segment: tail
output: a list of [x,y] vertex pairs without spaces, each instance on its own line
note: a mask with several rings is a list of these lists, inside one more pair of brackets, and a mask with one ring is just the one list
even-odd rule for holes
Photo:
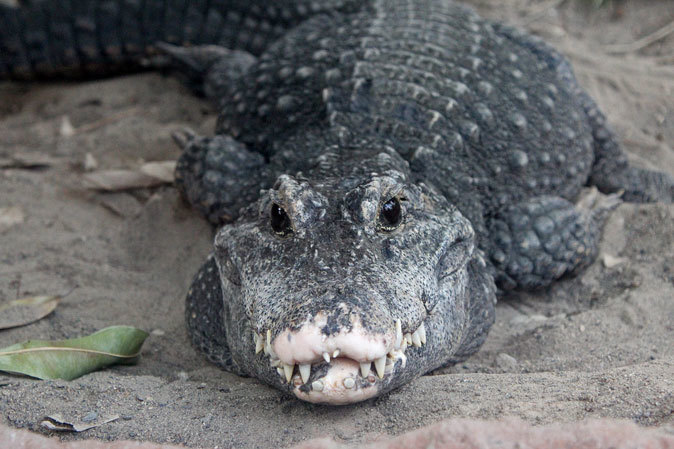
[[161,42],[182,46],[209,44],[219,45],[227,48],[245,50],[255,55],[260,53],[289,28],[293,27],[311,15],[321,12],[343,9],[351,0],[324,0],[319,2],[308,0],[295,0],[287,2],[262,2],[266,6],[260,7],[251,1],[169,0],[31,0],[22,2],[19,9],[0,4],[0,79],[32,79],[62,77],[74,78],[95,76],[140,69],[148,57],[157,54],[156,43]]

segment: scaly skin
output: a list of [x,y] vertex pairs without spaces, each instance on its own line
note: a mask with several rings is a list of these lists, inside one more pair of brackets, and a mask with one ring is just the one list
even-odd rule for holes
[[[603,219],[619,202],[616,194],[577,207],[573,204],[584,185],[595,185],[607,194],[624,189],[626,200],[672,202],[674,183],[668,175],[630,168],[602,114],[578,85],[566,60],[540,41],[509,27],[484,21],[467,8],[442,0],[375,0],[359,2],[284,2],[288,20],[273,19],[268,8],[235,2],[218,3],[218,12],[233,8],[288,30],[279,40],[270,32],[250,54],[233,51],[237,42],[252,42],[245,29],[223,28],[227,43],[191,23],[212,13],[178,14],[165,2],[147,1],[143,15],[143,48],[154,40],[222,44],[189,48],[157,45],[186,73],[192,86],[218,102],[220,113],[215,137],[200,137],[187,132],[175,136],[185,151],[177,167],[176,182],[186,198],[220,229],[215,240],[215,250],[197,274],[188,294],[186,317],[195,344],[225,369],[260,379],[303,400],[340,404],[380,395],[431,370],[466,358],[480,347],[493,321],[497,290],[538,288],[585,268],[595,257]],[[37,45],[33,49],[4,36],[4,48],[14,49],[2,63],[4,74],[32,77],[51,72],[42,70],[41,60],[69,52]],[[32,29],[26,15],[2,9],[17,29]],[[110,56],[100,42],[90,61],[98,62]],[[80,2],[101,14],[107,2]],[[124,64],[139,60],[133,51],[125,51]],[[80,68],[85,47],[74,43]],[[160,27],[145,22],[159,16],[167,18]],[[110,26],[93,26],[105,38]],[[51,2],[30,2],[47,10]],[[128,48],[127,39],[111,47]]]

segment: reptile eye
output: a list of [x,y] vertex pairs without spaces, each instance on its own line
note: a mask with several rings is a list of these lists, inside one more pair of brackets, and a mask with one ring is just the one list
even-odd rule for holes
[[291,221],[285,210],[281,207],[278,204],[274,203],[271,208],[270,217],[271,227],[275,233],[281,236],[286,236],[292,233]]
[[397,228],[401,221],[402,215],[402,211],[399,199],[394,197],[384,203],[381,208],[379,216],[379,226],[381,230],[389,232]]

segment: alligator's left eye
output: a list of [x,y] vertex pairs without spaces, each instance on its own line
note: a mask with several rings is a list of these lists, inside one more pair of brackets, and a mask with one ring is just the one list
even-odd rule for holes
[[271,206],[270,217],[271,226],[274,232],[278,235],[283,237],[287,236],[292,233],[292,224],[290,218],[287,214],[285,210],[277,204],[275,203]]
[[394,230],[398,227],[402,220],[402,209],[398,198],[394,197],[385,202],[382,206],[379,215],[379,227],[381,230],[389,232]]

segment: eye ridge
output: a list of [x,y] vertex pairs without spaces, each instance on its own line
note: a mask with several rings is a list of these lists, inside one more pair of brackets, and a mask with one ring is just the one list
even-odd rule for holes
[[293,232],[292,228],[292,224],[290,218],[286,212],[282,207],[275,203],[273,203],[270,212],[270,223],[273,231],[278,235],[284,237],[289,235]]
[[397,197],[393,197],[382,204],[379,215],[379,228],[384,231],[389,232],[396,229],[402,221],[402,209],[400,201]]

